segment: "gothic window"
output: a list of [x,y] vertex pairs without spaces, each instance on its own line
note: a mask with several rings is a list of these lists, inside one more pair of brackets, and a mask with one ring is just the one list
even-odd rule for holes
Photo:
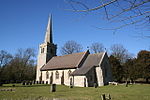
[[69,78],[71,74],[71,70],[69,70],[68,73],[68,78]]
[[59,79],[59,72],[57,70],[55,74],[56,75],[56,79]]
[[41,74],[39,78],[40,81],[42,81],[42,71]]
[[51,72],[51,76],[53,76],[53,72]]
[[44,48],[41,48],[41,53],[44,53]]
[[47,70],[46,75],[46,79],[49,79],[49,72]]

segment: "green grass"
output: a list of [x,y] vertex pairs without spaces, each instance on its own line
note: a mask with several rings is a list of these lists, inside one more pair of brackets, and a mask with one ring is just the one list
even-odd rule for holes
[[62,86],[58,85],[57,86],[56,92],[51,93],[50,90],[50,86],[48,85],[37,85],[27,86],[23,86],[19,84],[15,84],[16,86],[17,87],[12,87],[12,84],[4,84],[0,89],[7,89],[11,88],[16,90],[14,91],[0,91],[0,100],[52,100],[52,98],[60,98],[64,100],[101,100],[100,95],[104,93],[105,94],[110,94],[112,99],[110,100],[150,100],[150,84],[140,84],[130,85],[127,87],[126,88],[125,85],[112,86],[114,85],[105,86],[97,88],[90,87],[82,88],[78,87],[70,88],[66,86]]

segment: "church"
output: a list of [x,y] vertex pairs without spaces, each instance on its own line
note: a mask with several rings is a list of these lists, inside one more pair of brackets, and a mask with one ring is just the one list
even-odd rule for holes
[[57,45],[53,43],[52,30],[52,16],[48,18],[48,23],[45,35],[45,38],[43,43],[39,45],[39,50],[37,63],[36,76],[36,81],[38,82],[42,82],[46,84],[55,84],[71,86],[86,87],[92,87],[96,85],[99,86],[103,86],[109,84],[107,83],[112,81],[112,76],[110,63],[109,62],[107,53],[105,52],[98,53],[94,54],[90,54],[89,50],[88,50],[84,52],[75,53],[61,56],[57,56],[56,53],[57,49]]

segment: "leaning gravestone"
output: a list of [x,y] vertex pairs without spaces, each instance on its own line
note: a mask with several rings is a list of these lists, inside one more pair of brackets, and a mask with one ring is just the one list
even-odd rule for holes
[[51,92],[56,92],[56,84],[51,84],[50,91]]

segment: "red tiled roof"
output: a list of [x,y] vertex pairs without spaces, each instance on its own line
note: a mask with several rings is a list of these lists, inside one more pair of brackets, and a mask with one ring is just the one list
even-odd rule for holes
[[40,69],[42,70],[47,70],[58,69],[73,68],[77,68],[81,61],[88,52],[88,51],[84,52],[83,52],[71,54],[62,56],[56,56],[51,59],[45,66]]

